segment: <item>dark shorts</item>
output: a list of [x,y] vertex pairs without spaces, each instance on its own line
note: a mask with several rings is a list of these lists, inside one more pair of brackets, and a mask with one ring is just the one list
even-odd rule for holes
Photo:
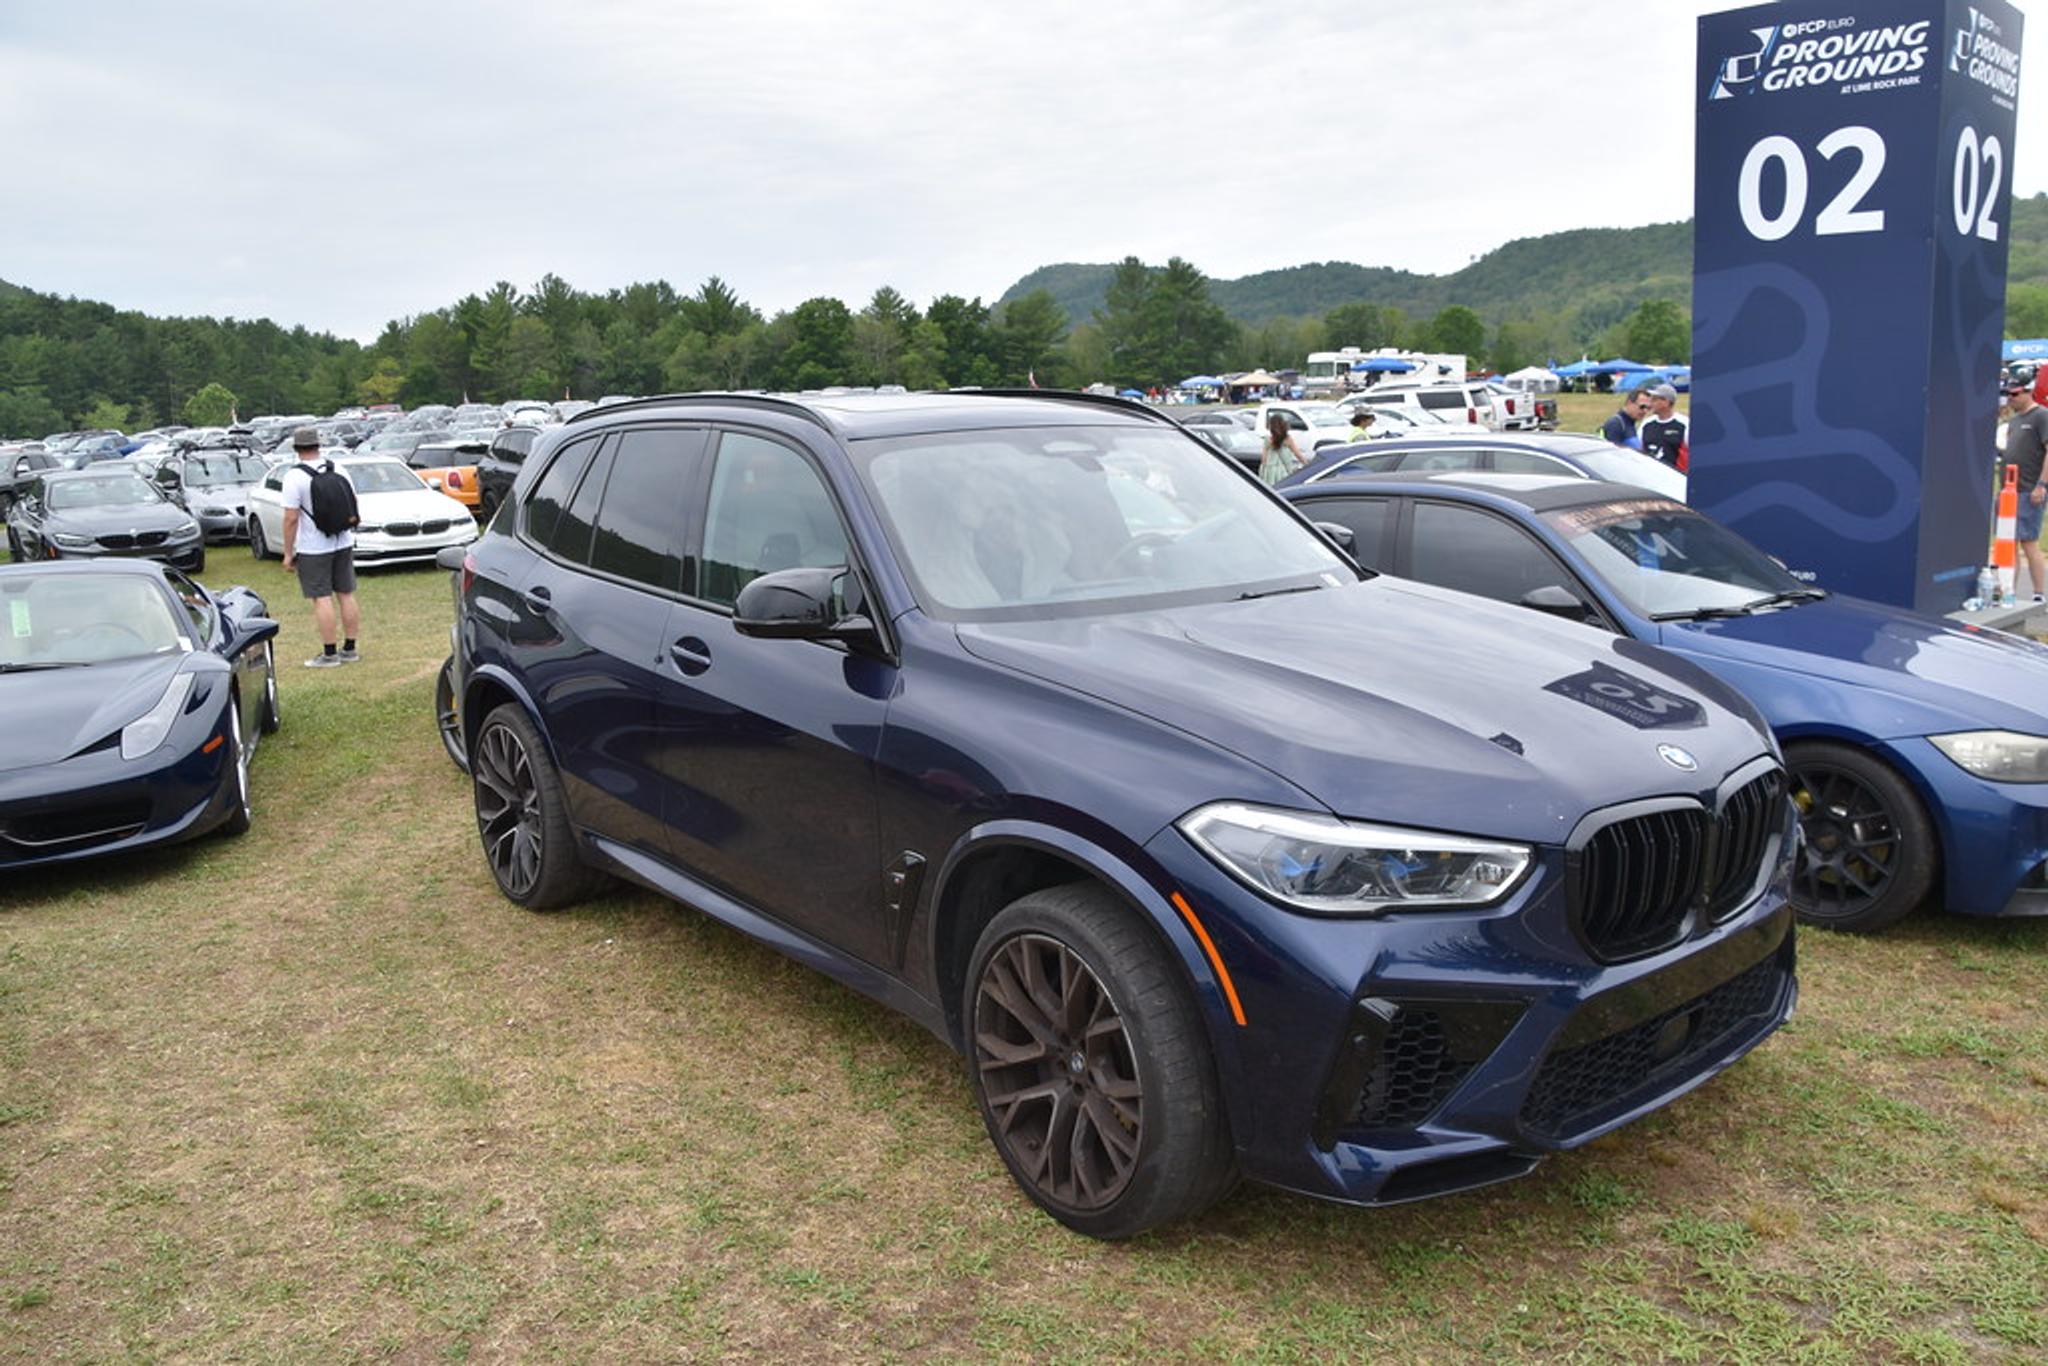
[[2042,532],[2044,511],[2048,511],[2048,505],[2034,504],[2024,491],[2019,498],[2016,523],[2017,540],[2022,544],[2039,541]]
[[357,586],[351,548],[323,554],[300,554],[296,556],[295,565],[303,597],[307,599],[319,599],[339,593],[353,593]]

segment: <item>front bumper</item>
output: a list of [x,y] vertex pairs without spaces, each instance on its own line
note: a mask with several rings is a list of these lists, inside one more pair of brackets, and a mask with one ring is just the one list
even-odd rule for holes
[[1746,1054],[1788,1018],[1796,1001],[1793,925],[1782,858],[1747,905],[1660,952],[1622,962],[1599,962],[1576,939],[1568,912],[1564,854],[1551,848],[1533,877],[1499,909],[1347,920],[1293,914],[1248,894],[1169,829],[1148,845],[1209,931],[1240,995],[1245,1025],[1205,1001],[1242,1170],[1256,1181],[1356,1205],[1399,1203],[1525,1175],[1548,1153],[1582,1145],[1686,1094]]
[[431,562],[443,548],[468,544],[476,539],[478,531],[474,521],[453,522],[444,532],[406,535],[360,531],[356,533],[353,560],[359,565]]
[[184,569],[196,569],[203,563],[205,539],[203,530],[184,538],[149,547],[110,548],[96,544],[80,548],[59,545],[53,548],[50,558],[65,560],[90,559],[153,559],[163,561]]
[[220,512],[213,512],[203,508],[192,514],[199,523],[203,539],[209,543],[243,541],[248,541],[248,514],[245,508],[230,508]]
[[1975,915],[2048,916],[2048,784],[1999,783],[1981,779],[1963,770],[1923,738],[1892,741],[1879,752],[1917,787],[1939,832],[1943,872],[1943,905],[1950,911]]
[[222,742],[206,753],[204,745],[227,732],[224,699],[216,693],[178,723],[163,748],[139,760],[123,760],[116,745],[55,763],[0,773],[0,869],[8,871],[68,862],[192,838],[219,825],[234,811],[235,789],[230,768],[232,746]]

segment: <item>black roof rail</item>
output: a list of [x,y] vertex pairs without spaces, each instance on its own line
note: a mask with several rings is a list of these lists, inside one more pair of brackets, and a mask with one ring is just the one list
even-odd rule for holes
[[1039,388],[962,388],[945,391],[948,395],[985,395],[1010,399],[1018,398],[1077,402],[1097,405],[1144,417],[1179,429],[1181,424],[1150,406],[1120,397],[1070,390]]
[[813,408],[795,399],[770,395],[700,391],[694,392],[643,397],[586,409],[571,416],[561,425],[565,427],[619,412],[648,408],[705,405],[732,405],[757,406],[805,418],[829,432],[834,431],[831,423]]

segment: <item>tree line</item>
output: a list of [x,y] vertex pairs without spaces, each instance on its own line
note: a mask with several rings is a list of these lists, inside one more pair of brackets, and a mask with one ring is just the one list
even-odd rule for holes
[[[1102,306],[1074,320],[1042,289],[1000,304],[944,293],[921,308],[892,287],[879,288],[860,308],[823,296],[767,316],[715,275],[686,295],[663,280],[589,294],[550,273],[525,291],[503,281],[444,308],[390,322],[370,345],[261,320],[159,318],[0,285],[0,434],[33,435],[75,427],[141,429],[175,421],[213,423],[224,413],[326,413],[355,402],[418,404],[719,389],[799,390],[844,385],[1077,387],[1095,381],[1146,388],[1200,373],[1300,366],[1310,351],[1353,345],[1458,352],[1507,370],[1544,358],[1544,338],[1509,321],[1490,328],[1470,306],[1452,305],[1415,320],[1398,308],[1367,303],[1342,304],[1319,317],[1274,319],[1253,327],[1233,320],[1211,297],[1210,280],[1178,256],[1157,267],[1129,256],[1115,268]],[[1611,349],[1652,361],[1683,361],[1689,348],[1689,322],[1677,304],[1651,299],[1612,328]]]

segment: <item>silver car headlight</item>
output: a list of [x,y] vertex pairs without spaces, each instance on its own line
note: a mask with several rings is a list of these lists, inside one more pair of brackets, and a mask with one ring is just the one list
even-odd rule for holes
[[2048,782],[2048,738],[2001,730],[1988,730],[1929,736],[1930,742],[1957,765],[1975,776],[1995,781],[2026,783]]
[[1255,891],[1296,909],[1325,914],[1374,914],[1391,911],[1481,907],[1500,901],[1518,884],[1534,859],[1529,846],[1481,840],[1451,834],[1348,822],[1334,817],[1225,802],[1201,807],[1178,820],[1177,828],[1227,872]]
[[124,759],[132,760],[144,757],[162,745],[190,697],[193,686],[193,674],[181,673],[174,676],[160,699],[145,713],[124,727],[121,732],[120,751]]
[[177,526],[172,534],[179,536],[185,536],[197,534],[200,528],[196,521],[188,519]]
[[59,547],[73,548],[86,548],[93,544],[93,537],[69,533],[57,532],[52,534],[54,540]]

